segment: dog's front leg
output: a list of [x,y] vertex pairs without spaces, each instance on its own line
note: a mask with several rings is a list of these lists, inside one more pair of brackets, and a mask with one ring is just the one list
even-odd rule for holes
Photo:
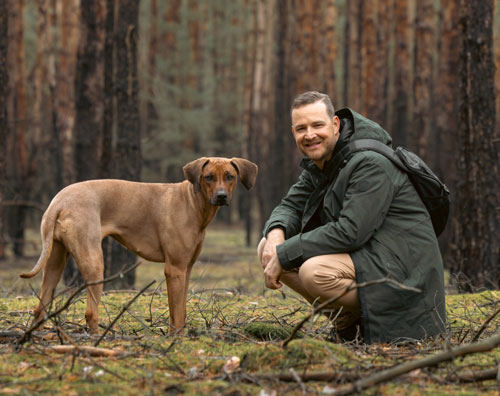
[[186,315],[186,298],[188,283],[189,263],[173,263],[167,261],[165,265],[165,274],[167,286],[169,310],[170,316],[170,332],[182,332],[185,325]]

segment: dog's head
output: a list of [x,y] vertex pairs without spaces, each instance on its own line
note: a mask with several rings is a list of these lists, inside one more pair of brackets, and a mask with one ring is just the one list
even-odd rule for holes
[[211,204],[216,206],[229,205],[233,191],[237,183],[238,176],[242,183],[247,190],[251,189],[255,183],[257,175],[258,169],[257,165],[245,159],[239,158],[202,157],[189,163],[183,167],[185,177],[193,184],[195,193],[201,191],[207,198]]

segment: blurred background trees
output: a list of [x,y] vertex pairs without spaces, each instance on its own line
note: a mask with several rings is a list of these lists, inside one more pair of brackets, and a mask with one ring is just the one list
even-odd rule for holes
[[[251,194],[237,194],[232,206],[219,212],[218,221],[246,226],[249,244],[257,244],[263,222],[300,172],[300,157],[290,133],[289,105],[294,96],[309,89],[329,93],[336,108],[348,106],[380,123],[393,135],[394,145],[404,145],[421,155],[451,188],[454,200],[449,224],[440,241],[446,266],[460,288],[499,287],[500,211],[499,162],[500,126],[500,0],[477,2],[466,0],[248,0],[220,1],[172,0],[6,0],[0,7],[0,198],[3,210],[0,219],[0,256],[13,257],[25,255],[26,229],[38,229],[41,213],[59,189],[75,181],[109,177],[158,182],[182,180],[182,165],[199,156],[244,156],[261,167],[257,185]],[[106,242],[106,275],[135,259]],[[114,287],[133,286],[132,276]],[[68,268],[67,281],[76,274]]]

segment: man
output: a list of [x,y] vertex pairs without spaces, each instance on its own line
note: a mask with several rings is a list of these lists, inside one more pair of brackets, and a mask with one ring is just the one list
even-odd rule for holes
[[[285,284],[303,296],[312,304],[340,296],[330,307],[335,313],[338,333],[342,339],[351,339],[360,331],[366,343],[419,339],[441,333],[445,325],[445,313],[443,267],[438,245],[429,214],[406,174],[385,157],[373,151],[357,151],[339,172],[334,169],[335,154],[350,141],[369,138],[378,140],[390,146],[392,137],[376,123],[347,108],[335,112],[329,96],[316,92],[306,92],[295,99],[292,105],[292,132],[299,150],[306,156],[300,164],[304,169],[297,182],[274,210],[265,226],[264,237],[258,246],[258,255],[264,270],[266,287],[276,289]],[[350,285],[383,278],[390,278],[404,285],[420,289],[420,293],[385,283],[345,291]]]

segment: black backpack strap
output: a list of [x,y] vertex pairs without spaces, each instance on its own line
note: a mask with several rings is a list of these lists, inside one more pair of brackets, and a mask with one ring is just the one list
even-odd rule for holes
[[377,140],[373,139],[361,139],[350,142],[345,148],[349,147],[349,155],[355,152],[368,150],[376,152],[383,155],[390,160],[403,171],[408,171],[407,167],[403,163],[395,152],[392,148]]

